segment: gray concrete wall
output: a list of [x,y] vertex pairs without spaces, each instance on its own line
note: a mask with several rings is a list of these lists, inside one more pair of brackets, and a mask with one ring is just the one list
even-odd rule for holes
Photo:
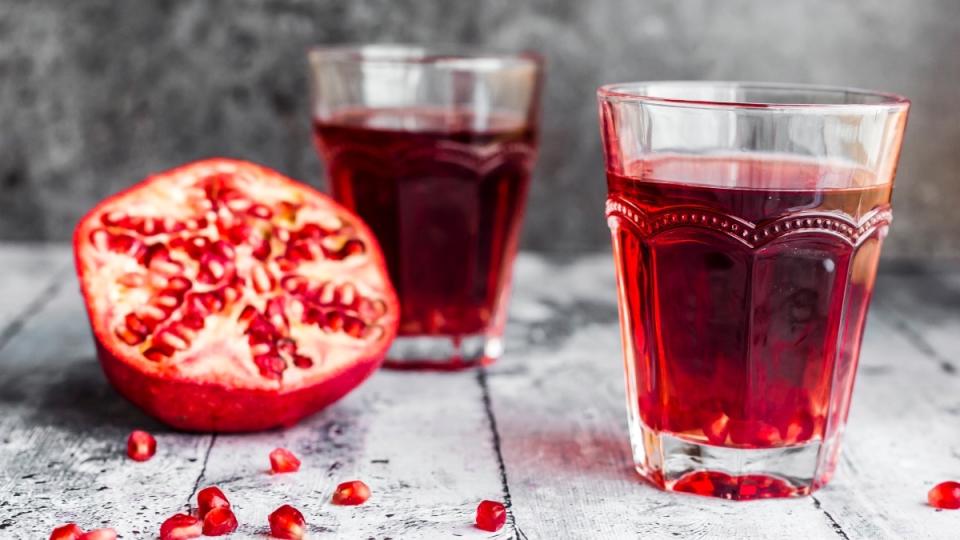
[[556,251],[605,249],[609,246],[601,207],[605,192],[593,93],[599,83],[635,79],[740,79],[854,85],[900,92],[915,100],[895,196],[896,220],[887,256],[960,258],[960,111],[960,2],[953,0],[810,0],[805,2],[634,0],[382,0],[378,1],[234,0],[0,0],[0,239],[67,239],[78,216],[98,200],[153,171],[203,156],[226,155],[252,159],[313,183],[321,183],[321,168],[310,141],[303,53],[308,44],[364,41],[476,43],[506,48],[537,48],[546,54],[549,66],[542,157],[532,193],[524,239],[527,248]]

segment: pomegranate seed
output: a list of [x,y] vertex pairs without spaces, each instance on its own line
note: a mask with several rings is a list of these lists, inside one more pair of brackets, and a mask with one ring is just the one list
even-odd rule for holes
[[946,481],[938,484],[931,489],[928,493],[928,503],[932,506],[939,509],[960,509],[960,482],[952,481]]
[[203,535],[210,536],[219,536],[229,534],[235,531],[238,527],[238,523],[235,516],[230,508],[219,507],[213,509],[206,513],[203,519],[203,525],[202,529]]
[[319,289],[314,296],[318,299],[317,301],[322,304],[327,305],[333,304],[335,299],[336,288],[334,284],[330,282],[325,282]]
[[85,533],[81,528],[74,523],[68,523],[55,528],[52,532],[48,540],[77,540]]
[[344,316],[343,331],[347,334],[358,339],[363,335],[366,324],[359,319],[352,317]]
[[266,355],[255,356],[253,360],[258,367],[261,374],[265,377],[272,379],[280,379],[284,370],[287,368],[286,363],[283,358],[270,354],[264,354]]
[[146,359],[156,362],[161,362],[172,356],[175,351],[167,347],[161,346],[155,346],[147,349],[143,354]]
[[506,521],[506,511],[505,507],[502,503],[488,500],[484,500],[477,506],[476,521],[476,527],[483,530],[494,532],[502,528]]
[[111,528],[102,528],[93,530],[92,530],[81,535],[78,540],[117,540],[117,534],[115,530]]
[[151,217],[147,217],[140,222],[136,228],[140,233],[146,236],[151,236],[162,233],[164,232],[163,223]]
[[137,309],[136,314],[146,324],[150,324],[154,325],[159,322],[164,320],[169,316],[167,312],[160,308],[154,305],[145,305]]
[[123,224],[128,218],[127,214],[121,211],[115,210],[113,211],[107,212],[101,215],[101,222],[107,226],[112,226],[123,227]]
[[197,498],[198,506],[197,504],[198,515],[202,520],[212,509],[223,508],[230,509],[230,503],[223,492],[215,486],[211,486],[203,489],[198,492]]
[[190,344],[184,337],[176,334],[170,330],[166,330],[158,335],[154,340],[158,343],[176,351],[186,350]]
[[280,539],[289,539],[298,540],[304,538],[306,524],[305,520],[301,512],[292,506],[288,505],[283,505],[270,514],[268,520],[272,537]]
[[275,473],[282,473],[295,472],[299,470],[301,463],[299,459],[294,454],[288,450],[283,448],[275,448],[269,455],[272,471]]
[[708,418],[702,428],[704,434],[712,444],[723,444],[726,440],[728,435],[730,418],[724,412],[718,412]]
[[183,540],[196,538],[202,535],[202,522],[196,517],[184,514],[176,514],[163,522],[160,529],[160,540]]
[[257,292],[263,293],[271,290],[274,286],[273,279],[263,265],[255,265],[252,266],[250,275],[252,284]]
[[191,257],[198,260],[208,249],[210,242],[208,238],[200,236],[189,238],[185,243],[184,248]]
[[356,480],[339,484],[336,489],[332,497],[333,504],[340,505],[359,505],[368,500],[371,494],[369,487],[362,481]]
[[267,259],[271,253],[271,249],[270,242],[264,239],[258,243],[252,252],[253,257],[257,259],[262,261]]
[[223,259],[230,261],[235,260],[236,252],[234,247],[227,242],[222,240],[217,240],[211,247],[212,253],[218,255]]
[[165,276],[174,276],[183,272],[184,268],[182,264],[176,261],[169,259],[165,259],[155,258],[149,265],[150,270],[151,270]]
[[135,332],[126,326],[122,325],[115,330],[116,336],[122,341],[128,345],[133,346],[143,342],[145,340],[145,336],[136,332]]
[[235,199],[228,200],[226,204],[229,209],[235,212],[242,212],[250,209],[254,202],[244,198],[237,198]]
[[247,212],[251,215],[257,218],[266,220],[273,217],[273,213],[267,206],[260,204],[255,204],[249,208]]
[[201,330],[205,327],[205,322],[203,318],[198,316],[194,314],[188,314],[183,316],[181,320],[182,325],[186,328],[193,330]]
[[127,443],[127,455],[132,459],[139,462],[147,461],[156,453],[156,440],[150,433],[140,430],[136,430],[130,433]]
[[143,335],[150,333],[151,329],[139,318],[135,314],[131,313],[124,317],[124,323],[129,330],[135,333]]
[[179,275],[174,277],[170,278],[167,285],[172,292],[183,292],[189,290],[192,286],[192,282],[188,279]]
[[353,255],[361,254],[365,252],[364,244],[360,241],[355,239],[345,241],[338,247],[336,247],[337,241],[328,242],[327,245],[329,250],[326,255],[331,259],[336,260],[342,260]]
[[332,311],[326,314],[326,321],[325,328],[335,332],[343,329],[344,323],[344,318],[343,314],[337,311]]
[[281,280],[281,287],[286,291],[290,293],[302,293],[307,287],[308,283],[307,279],[302,276],[296,275],[286,275]]
[[307,356],[299,354],[294,354],[292,358],[295,366],[302,369],[307,369],[313,366],[313,360]]
[[340,305],[352,307],[356,301],[357,295],[356,289],[354,285],[350,283],[341,284],[339,291],[340,301]]

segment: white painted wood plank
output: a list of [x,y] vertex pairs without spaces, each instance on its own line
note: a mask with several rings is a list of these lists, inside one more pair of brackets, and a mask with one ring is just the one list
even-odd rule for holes
[[[495,536],[472,527],[476,505],[483,499],[503,500],[503,488],[475,374],[468,372],[451,374],[380,371],[369,382],[330,409],[290,430],[252,435],[218,437],[209,458],[201,485],[220,485],[235,504],[243,533],[252,534],[265,531],[268,513],[283,504],[292,504],[303,512],[313,534],[323,537],[325,531],[338,538],[507,538],[511,532],[507,527]],[[374,494],[366,504],[356,507],[338,507],[328,502],[337,483],[357,479],[367,482]],[[298,473],[270,475],[267,454],[278,445],[288,448],[302,459],[302,469]]]
[[934,485],[943,480],[960,478],[960,380],[955,376],[946,376],[889,323],[889,313],[884,310],[881,302],[869,323],[861,354],[861,363],[841,463],[834,482],[816,495],[824,510],[829,512],[851,539],[904,538],[956,539],[960,534],[960,513],[937,510],[926,505],[926,493]]
[[889,322],[903,335],[929,360],[938,364],[942,372],[949,375],[960,375],[960,305],[960,262],[954,271],[949,271],[941,265],[930,269],[918,267],[912,272],[900,272],[882,276],[878,283],[876,303],[880,310],[889,314]]
[[60,245],[30,244],[0,243],[0,334],[32,302],[43,295],[54,275],[67,272],[70,266],[70,250],[66,246]]
[[[212,437],[171,432],[143,415],[109,388],[96,361],[82,304],[71,276],[67,275],[48,303],[17,332],[0,351],[0,538],[44,538],[56,524],[73,520],[85,527],[112,525],[127,538],[152,538],[164,518],[186,508],[197,486],[219,485],[229,494],[242,526],[235,538],[263,537],[269,512],[283,503],[295,504],[305,514],[315,535],[345,538],[507,538],[513,533],[508,527],[494,536],[471,527],[477,502],[485,498],[503,500],[503,488],[480,386],[474,371],[452,374],[381,372],[354,394],[295,428],[253,435]],[[362,507],[337,508],[327,502],[337,482],[361,478],[375,491],[372,499]],[[136,427],[146,428],[158,437],[158,455],[146,463],[134,463],[125,457],[125,436]],[[277,476],[268,474],[268,452],[278,446],[288,447],[304,460],[299,473]]]
[[531,538],[678,538],[955,538],[960,514],[935,511],[924,504],[926,491],[936,479],[946,479],[960,468],[952,455],[960,440],[956,414],[960,413],[960,393],[955,380],[944,378],[935,363],[925,361],[904,337],[879,323],[872,323],[864,348],[862,368],[846,442],[847,456],[832,484],[812,498],[782,501],[726,502],[660,492],[642,483],[632,470],[625,421],[622,369],[615,306],[613,267],[608,256],[596,256],[556,268],[536,258],[522,258],[510,326],[507,357],[491,370],[490,384],[517,524]]

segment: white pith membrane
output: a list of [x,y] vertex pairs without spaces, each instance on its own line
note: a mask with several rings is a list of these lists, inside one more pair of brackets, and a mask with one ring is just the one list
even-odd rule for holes
[[[319,195],[257,165],[227,160],[209,160],[155,176],[110,200],[85,218],[77,230],[77,258],[82,271],[82,283],[95,331],[101,342],[110,345],[112,353],[141,371],[198,383],[216,383],[238,388],[279,390],[304,386],[315,380],[323,379],[384,347],[397,315],[386,308],[391,297],[383,268],[371,253],[370,239],[352,226],[357,219]],[[211,286],[200,282],[198,272],[220,275],[217,262],[196,260],[184,249],[169,248],[169,257],[183,268],[172,273],[161,265],[147,266],[138,260],[137,249],[120,250],[99,230],[106,230],[111,237],[130,235],[148,246],[159,242],[169,247],[174,238],[208,237],[212,243],[222,238],[216,224],[245,222],[270,237],[271,254],[263,262],[253,256],[254,246],[247,243],[235,243],[235,289],[240,295],[226,306],[203,317],[203,329],[188,329],[182,323],[190,301],[183,301],[139,343],[127,344],[116,333],[126,328],[125,318],[132,313],[145,320],[143,313],[156,312],[158,293],[169,288],[170,279],[181,275],[193,284],[184,296],[224,289],[231,282],[229,275]],[[256,352],[282,358],[284,367],[278,376],[270,376],[254,360],[248,321],[239,321],[245,306],[251,306],[268,321],[266,310],[270,298],[283,297],[289,331],[280,330],[281,337],[294,341],[295,352],[311,360],[296,366],[290,354],[278,352],[276,340]],[[312,260],[301,258],[283,268],[277,260],[284,255],[287,244],[276,237],[282,229],[294,234],[311,222],[326,230],[324,238],[311,244]],[[235,211],[222,202],[214,213],[204,187],[213,177],[227,178],[225,185],[243,193],[247,201],[268,207],[274,216],[267,220],[249,215],[246,202],[234,202]],[[118,218],[154,218],[171,223],[206,217],[207,226],[175,233],[146,234],[125,227],[104,225],[104,215],[111,224]],[[337,312],[364,323],[360,335],[351,335],[343,327],[303,320],[308,304],[323,313]],[[144,353],[160,348],[170,352],[170,344],[159,335],[169,329],[187,344],[151,361]],[[290,294],[282,288],[282,277],[293,275],[305,277],[309,294]],[[335,252],[350,240],[361,240],[364,249],[338,260],[325,256],[325,248]],[[267,292],[257,291],[254,273],[264,277],[265,269],[273,284]],[[139,274],[145,284],[125,286]]]

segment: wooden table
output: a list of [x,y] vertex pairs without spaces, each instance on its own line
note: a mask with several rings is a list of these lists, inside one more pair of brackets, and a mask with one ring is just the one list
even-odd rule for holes
[[[926,491],[937,482],[960,475],[960,267],[927,268],[907,265],[884,269],[870,319],[842,463],[831,486],[802,499],[738,503],[662,493],[642,483],[632,470],[627,439],[612,265],[607,254],[553,261],[527,254],[519,259],[505,358],[491,369],[448,374],[381,371],[350,396],[293,429],[250,435],[193,435],[174,432],[151,420],[116,394],[106,382],[96,361],[67,247],[0,245],[0,538],[45,538],[55,524],[73,520],[86,527],[113,525],[126,538],[154,538],[164,517],[185,509],[199,487],[216,484],[229,493],[242,526],[235,537],[258,537],[266,532],[266,514],[288,501],[306,514],[312,537],[365,538],[804,538],[883,539],[960,538],[960,511],[937,511],[925,505]],[[471,527],[474,509],[482,498],[511,502],[509,524],[493,536]],[[332,507],[328,502],[334,485],[348,479],[364,479],[375,495],[362,507]],[[126,434],[138,426],[156,433],[160,450],[151,461],[136,464],[124,456]],[[267,452],[280,445],[304,458],[299,474],[268,475]]]

